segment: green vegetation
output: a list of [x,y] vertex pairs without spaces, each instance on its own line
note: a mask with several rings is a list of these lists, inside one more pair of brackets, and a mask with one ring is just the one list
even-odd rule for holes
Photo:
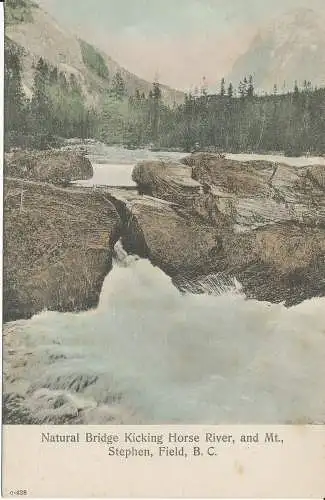
[[101,141],[108,144],[124,144],[124,130],[128,115],[128,108],[127,101],[123,100],[118,100],[108,93],[108,94],[103,100],[100,110],[97,115],[97,128],[94,136]]
[[229,83],[228,94],[225,93],[226,84],[222,80],[220,93],[209,95],[203,91],[200,96],[187,95],[184,104],[175,110],[172,130],[168,135],[160,139],[162,144],[171,147],[181,146],[188,151],[196,147],[203,149],[214,148],[221,151],[238,152],[255,152],[280,151],[293,156],[308,152],[316,154],[325,152],[325,89],[319,89],[313,88],[310,82],[305,81],[301,89],[295,82],[292,92],[285,94],[278,94],[276,90],[270,95],[255,95],[253,78],[243,79],[236,96],[233,87]]
[[270,95],[256,95],[252,77],[244,78],[237,91],[231,84],[222,79],[219,93],[209,94],[203,89],[194,95],[187,94],[182,105],[169,107],[164,104],[159,83],[155,82],[148,96],[137,90],[133,96],[127,96],[126,83],[119,71],[114,75],[95,110],[87,106],[78,75],[63,73],[40,58],[35,65],[32,99],[28,100],[23,91],[21,76],[21,61],[23,50],[6,38],[5,47],[5,120],[6,126],[5,145],[7,149],[14,146],[44,148],[56,144],[57,138],[86,137],[96,138],[108,144],[123,144],[131,148],[151,146],[156,149],[181,149],[189,152],[195,149],[234,152],[261,152],[280,151],[293,157],[304,153],[319,154],[325,153],[325,89],[313,88],[310,82],[305,81],[301,89],[296,82],[292,91],[285,94],[278,94],[276,86]]
[[7,129],[14,131],[21,129],[26,130],[25,96],[23,90],[21,78],[21,73],[22,69],[21,64],[21,58],[23,54],[22,49],[17,45],[6,38],[5,40],[4,75],[4,87],[5,91],[4,108],[4,115]]
[[203,89],[195,95],[186,94],[184,103],[171,109],[164,106],[160,96],[155,94],[155,87],[148,97],[141,97],[139,93],[129,99],[129,118],[126,128],[129,139],[127,142],[143,145],[154,143],[155,148],[168,149],[182,149],[188,151],[197,149],[210,151],[245,152],[262,152],[279,151],[291,156],[296,156],[305,153],[321,154],[325,152],[325,89],[313,88],[310,82],[305,81],[301,88],[295,83],[292,91],[285,94],[278,94],[276,87],[271,95],[255,95],[253,77],[242,79],[237,92],[231,84],[222,79],[219,93],[209,94]]
[[68,77],[57,68],[51,66],[40,57],[35,68],[32,99],[27,99],[23,91],[21,72],[21,64],[22,50],[6,37],[5,44],[5,107],[4,112],[5,124],[5,148],[9,149],[14,146],[42,149],[56,145],[60,138],[75,137],[88,137],[93,136],[92,126],[94,119],[93,110],[87,109],[80,85],[75,75]]
[[80,39],[79,41],[83,60],[84,63],[87,67],[90,70],[102,79],[109,80],[109,71],[107,66],[103,57],[98,50],[88,43]]
[[[103,101],[100,111],[97,116],[98,122],[96,137],[102,141],[111,144],[121,144],[126,145],[131,148],[142,147],[152,145],[159,144],[161,137],[167,137],[173,120],[173,112],[168,106],[164,105],[159,84],[155,82],[148,96],[137,90],[134,96],[125,97],[125,84],[121,85],[119,93],[112,87]],[[120,81],[121,75],[120,74],[116,80]]]
[[30,0],[6,0],[5,5],[5,22],[7,25],[16,24],[24,22],[26,23],[33,22],[33,17],[32,13],[33,9],[38,8],[38,5]]
[[112,96],[116,99],[121,101],[125,98],[126,94],[126,86],[124,81],[120,72],[117,72],[114,76],[111,83],[110,94]]

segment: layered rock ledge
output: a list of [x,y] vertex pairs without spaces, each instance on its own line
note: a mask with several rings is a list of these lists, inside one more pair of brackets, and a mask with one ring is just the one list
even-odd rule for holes
[[[135,248],[139,241],[145,241],[146,252],[140,251],[174,278],[176,283],[188,281],[191,290],[202,291],[202,281],[210,274],[209,281],[235,278],[240,281],[247,297],[292,305],[312,297],[325,295],[325,216],[324,177],[325,167],[319,165],[297,168],[265,161],[238,162],[215,154],[197,153],[183,159],[182,163],[168,162],[143,162],[137,165],[133,172],[133,178],[138,184],[140,193],[145,193],[152,198],[140,197],[124,203],[131,224],[127,227],[125,239],[130,240],[129,249]],[[116,205],[121,214],[121,199]]]
[[12,178],[5,178],[4,187],[4,244],[3,309],[4,321],[28,317],[43,310],[74,311],[86,310],[97,305],[103,281],[111,267],[113,247],[120,235],[121,225],[117,211],[104,194],[89,190],[60,188],[49,184]]

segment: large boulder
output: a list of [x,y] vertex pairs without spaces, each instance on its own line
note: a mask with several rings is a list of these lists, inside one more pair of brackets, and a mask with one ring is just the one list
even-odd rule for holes
[[9,177],[46,182],[54,184],[63,185],[67,184],[75,180],[88,179],[93,176],[93,171],[92,166],[88,158],[82,154],[73,152],[69,152],[58,150],[51,150],[47,151],[19,151],[5,154],[5,175]]
[[62,189],[49,184],[6,178],[4,185],[4,247],[3,308],[5,321],[21,318],[26,318],[45,309],[63,311],[73,311],[84,310],[97,305],[104,278],[111,268],[113,246],[120,234],[120,220],[115,208],[101,193],[79,189]]
[[128,191],[110,189],[108,196],[118,209],[120,216],[124,223],[122,237],[124,249],[130,253],[134,253],[144,258],[149,258],[152,263],[158,266],[171,277],[182,276],[193,276],[210,272],[218,267],[222,267],[223,255],[218,231],[214,228],[191,216],[178,205],[145,195],[142,196]]
[[139,188],[139,193],[177,203],[184,204],[192,203],[195,198],[201,193],[202,189],[201,184],[192,178],[192,170],[187,166],[179,162],[167,161],[144,161],[138,163],[134,168],[132,174],[132,178],[137,184]]
[[274,171],[274,164],[271,162],[241,162],[236,160],[232,160],[216,154],[206,153],[195,153],[182,159],[181,162],[190,167],[192,177],[201,184],[217,186],[220,191],[238,196],[245,196],[264,197],[270,195],[271,191],[267,181],[272,175]]

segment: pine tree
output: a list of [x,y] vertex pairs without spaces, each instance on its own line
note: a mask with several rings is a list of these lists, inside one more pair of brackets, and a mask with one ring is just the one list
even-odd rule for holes
[[26,110],[26,99],[23,91],[21,74],[22,70],[19,49],[6,38],[5,44],[4,63],[4,109],[5,131],[21,131],[25,128]]
[[162,93],[161,94],[160,84],[158,82],[154,82],[153,85],[153,98],[157,100],[157,101],[161,99]]
[[162,95],[160,87],[160,85],[157,81],[153,83],[152,98],[153,103],[152,110],[152,137],[154,141],[157,141],[159,132],[160,118],[160,103]]
[[225,96],[225,79],[223,78],[222,77],[220,89],[220,94],[222,97]]
[[246,92],[247,97],[253,97],[254,95],[254,87],[253,76],[251,75],[250,74],[248,84]]
[[120,72],[118,71],[114,76],[112,80],[111,87],[111,94],[117,99],[122,101],[126,94],[126,86],[124,81]]
[[299,95],[299,89],[297,79],[294,84],[294,94],[295,96]]
[[233,86],[231,82],[230,81],[230,85],[229,83],[227,94],[229,98],[232,98],[233,96]]
[[246,76],[245,75],[243,82],[243,88],[244,96],[247,96],[248,90],[248,81]]
[[32,114],[34,118],[34,126],[40,133],[44,134],[49,132],[49,126],[51,114],[51,102],[49,94],[49,67],[42,57],[37,62],[33,85],[33,95],[31,105]]
[[246,87],[244,82],[242,81],[240,81],[238,88],[238,92],[241,98],[244,98],[246,95]]

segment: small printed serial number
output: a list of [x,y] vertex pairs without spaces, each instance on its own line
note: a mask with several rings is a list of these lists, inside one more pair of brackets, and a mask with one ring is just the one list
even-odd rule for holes
[[12,496],[25,496],[29,493],[28,492],[27,490],[11,490],[10,492],[9,490],[9,495]]

